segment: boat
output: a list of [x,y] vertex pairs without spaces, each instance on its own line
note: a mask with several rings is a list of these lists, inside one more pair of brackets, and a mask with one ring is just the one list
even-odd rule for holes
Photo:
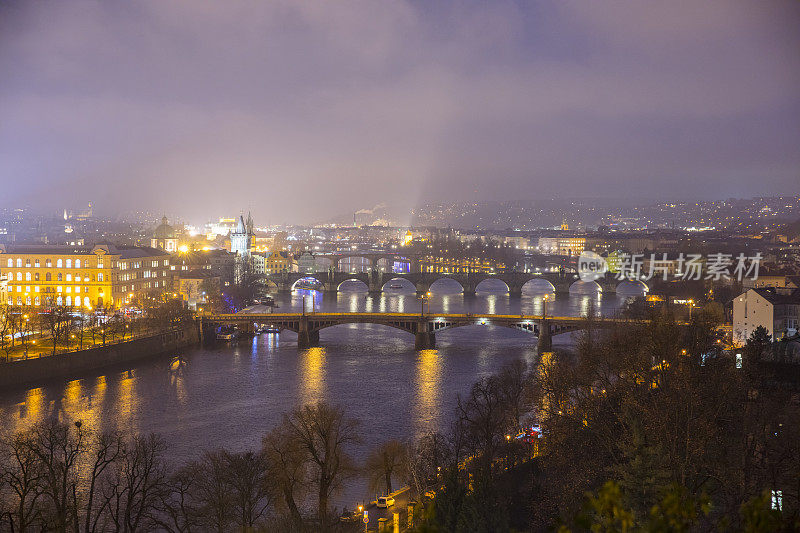
[[394,284],[390,284],[389,287],[391,289],[402,289],[405,287],[401,284],[397,283],[392,283]]
[[264,333],[275,334],[280,333],[281,329],[274,325],[266,325],[262,324],[257,326],[255,330],[258,334]]
[[218,341],[219,340],[229,341],[234,340],[238,337],[238,332],[234,326],[222,326],[218,332],[216,337]]

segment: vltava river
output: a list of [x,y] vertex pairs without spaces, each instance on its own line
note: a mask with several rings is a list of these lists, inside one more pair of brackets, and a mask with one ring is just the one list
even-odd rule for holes
[[[342,405],[350,416],[360,419],[363,442],[353,455],[361,462],[370,448],[390,438],[409,438],[437,428],[445,431],[451,419],[457,393],[465,393],[477,379],[490,374],[517,357],[533,363],[536,357],[535,337],[517,330],[480,326],[457,328],[436,334],[437,350],[415,352],[413,335],[378,325],[343,325],[321,331],[319,348],[298,350],[294,333],[265,334],[231,345],[192,348],[180,354],[186,365],[177,371],[171,370],[169,358],[30,390],[0,392],[0,417],[3,434],[25,428],[49,416],[57,416],[70,421],[79,419],[90,429],[161,434],[170,445],[170,453],[177,463],[197,456],[204,450],[220,446],[236,450],[259,448],[261,437],[280,420],[282,414],[303,403],[322,399]],[[300,310],[305,296],[306,306],[316,310],[418,312],[421,304],[412,291],[369,296],[355,285],[353,292],[344,290],[331,299],[311,291],[299,291],[276,298],[281,311]],[[542,314],[544,293],[533,290],[515,298],[489,290],[467,299],[457,292],[460,287],[437,281],[429,304],[431,312],[520,314]],[[547,315],[582,315],[593,306],[605,316],[616,312],[625,298],[621,295],[574,294],[548,298]],[[367,495],[364,482],[349,483],[337,501],[348,506]],[[570,343],[570,335],[554,336],[555,347]]]

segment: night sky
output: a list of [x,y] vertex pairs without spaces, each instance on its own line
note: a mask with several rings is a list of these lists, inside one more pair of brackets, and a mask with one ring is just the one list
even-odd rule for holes
[[284,223],[311,222],[385,202],[404,209],[429,201],[538,199],[543,197],[720,198],[800,193],[800,1],[679,1],[419,2],[395,1],[231,1],[41,2],[0,0],[0,204],[76,209],[91,199],[102,214],[148,207],[202,220],[251,209],[258,222]]

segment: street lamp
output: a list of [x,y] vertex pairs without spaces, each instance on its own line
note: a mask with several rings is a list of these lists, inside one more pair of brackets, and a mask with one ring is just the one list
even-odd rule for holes
[[546,318],[547,303],[549,299],[549,294],[545,294],[543,298],[543,318]]
[[[429,300],[431,296],[431,292],[428,292],[419,297],[421,304],[421,316],[424,316],[424,308],[425,302]],[[430,307],[428,307],[428,311],[430,312]]]
[[691,321],[692,315],[692,310],[694,302],[692,298],[688,301],[689,307],[689,321]]

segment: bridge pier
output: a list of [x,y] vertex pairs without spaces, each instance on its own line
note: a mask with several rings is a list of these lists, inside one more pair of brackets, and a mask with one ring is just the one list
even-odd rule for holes
[[539,331],[537,347],[537,354],[541,355],[544,352],[548,352],[552,351],[552,331],[550,321],[547,319],[542,319],[539,324]]
[[299,322],[298,337],[297,344],[298,342],[298,348],[302,349],[319,346],[319,330],[312,331],[309,326],[309,317],[303,316]]
[[422,331],[415,334],[415,350],[419,351],[422,350],[435,349],[435,334],[431,332]]

